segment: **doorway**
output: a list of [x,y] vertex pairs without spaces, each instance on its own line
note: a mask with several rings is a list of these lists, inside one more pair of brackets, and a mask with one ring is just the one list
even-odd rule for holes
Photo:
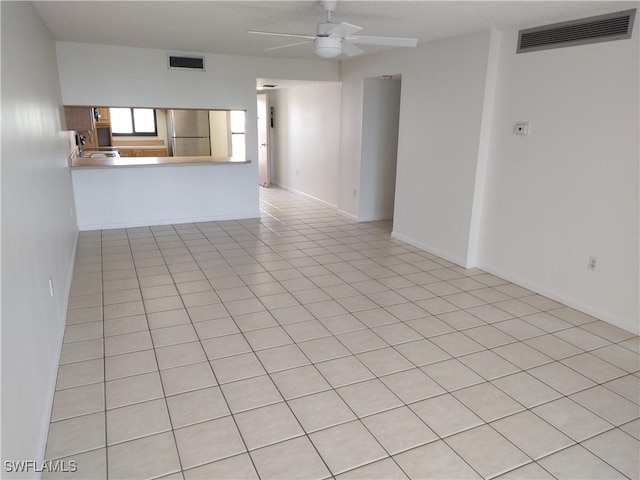
[[269,141],[270,123],[268,97],[267,93],[259,93],[257,96],[257,115],[258,149],[258,163],[259,185],[266,188],[270,186],[270,169],[269,146]]
[[394,210],[398,140],[401,93],[401,75],[385,75],[381,77],[369,78],[364,79],[363,106],[361,167],[360,174],[360,191],[359,220],[364,221],[392,219]]

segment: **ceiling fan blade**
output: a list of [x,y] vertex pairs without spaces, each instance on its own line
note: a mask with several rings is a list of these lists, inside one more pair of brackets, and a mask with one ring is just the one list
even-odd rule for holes
[[345,41],[343,41],[342,44],[342,53],[350,57],[359,55],[364,53],[364,50],[352,44]]
[[308,44],[311,43],[311,40],[307,40],[299,42],[268,48],[264,49],[264,51],[269,51],[281,49],[295,46],[304,44]]
[[378,45],[402,47],[416,47],[419,39],[413,38],[391,37],[365,36],[349,36],[344,39],[350,42],[361,44]]
[[357,26],[349,23],[342,22],[326,32],[327,35],[334,35],[339,37],[343,37],[351,35],[358,32],[362,30],[362,27]]
[[252,34],[267,35],[276,36],[293,37],[304,38],[312,40],[316,38],[316,36],[314,35],[300,34],[284,33],[278,32],[256,31],[249,31],[247,32]]

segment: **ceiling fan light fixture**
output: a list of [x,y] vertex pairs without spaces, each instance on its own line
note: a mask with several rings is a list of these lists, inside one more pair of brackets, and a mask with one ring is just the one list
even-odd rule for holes
[[352,57],[363,54],[366,52],[355,44],[361,44],[378,45],[394,47],[416,47],[419,39],[413,38],[369,36],[354,35],[362,30],[362,27],[344,22],[337,24],[331,21],[332,12],[335,10],[338,0],[321,0],[322,6],[326,13],[326,21],[321,23],[317,24],[316,35],[312,35],[304,33],[291,33],[249,30],[249,33],[255,34],[301,38],[305,40],[287,44],[266,48],[265,51],[279,50],[307,43],[314,42],[314,49],[317,56],[324,58],[333,58],[343,55]]
[[337,37],[319,37],[314,40],[315,52],[318,56],[325,58],[334,58],[338,56],[342,53],[341,38]]

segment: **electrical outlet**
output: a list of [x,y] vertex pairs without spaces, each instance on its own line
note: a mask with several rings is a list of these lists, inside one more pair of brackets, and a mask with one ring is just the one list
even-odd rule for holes
[[299,172],[297,169],[295,172],[296,176],[299,176]]
[[596,271],[598,260],[598,258],[596,257],[590,256],[592,257],[589,257],[587,268],[591,271]]
[[48,279],[49,283],[50,295],[52,299],[54,296],[54,290],[53,281],[51,276],[50,275]]
[[353,196],[356,197],[357,197],[357,189],[353,189]]

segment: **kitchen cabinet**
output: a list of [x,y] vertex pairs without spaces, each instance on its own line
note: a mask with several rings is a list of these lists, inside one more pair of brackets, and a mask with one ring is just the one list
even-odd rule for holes
[[99,126],[110,126],[110,115],[109,108],[107,107],[98,107],[98,118],[96,124]]
[[98,144],[100,147],[111,146],[112,144],[111,128],[109,124],[102,124],[97,123],[96,126],[94,135],[96,135]]
[[154,149],[144,149],[143,152],[145,157],[164,157],[168,156],[168,153],[166,148],[160,149],[156,148]]
[[131,148],[124,148],[117,146],[119,147],[116,147],[121,157],[132,157]]
[[139,148],[123,147],[118,146],[116,147],[119,152],[121,157],[167,157],[168,153],[166,148],[151,148],[137,147]]
[[67,128],[67,130],[88,132],[93,130],[95,126],[95,109],[92,107],[70,107],[64,106]]
[[91,130],[87,131],[83,131],[78,133],[84,138],[84,142],[82,145],[82,149],[92,148],[96,148],[99,146],[98,142],[98,138],[95,133],[95,130]]

